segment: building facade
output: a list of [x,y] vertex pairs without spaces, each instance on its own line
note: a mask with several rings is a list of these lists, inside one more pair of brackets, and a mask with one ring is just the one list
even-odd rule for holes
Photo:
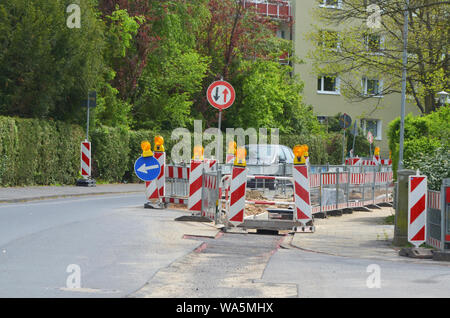
[[[312,105],[315,113],[319,119],[325,121],[327,117],[333,116],[339,113],[346,113],[366,132],[371,131],[374,137],[376,145],[380,147],[382,156],[387,156],[389,152],[387,135],[388,125],[394,119],[400,116],[401,106],[401,94],[393,94],[382,96],[376,93],[382,90],[383,80],[379,79],[361,78],[361,89],[364,94],[369,94],[374,96],[357,102],[348,100],[341,92],[339,74],[336,78],[319,75],[314,72],[312,60],[307,55],[313,51],[314,46],[307,37],[314,29],[311,25],[315,24],[313,11],[317,9],[322,10],[339,10],[340,0],[292,0],[291,3],[294,22],[293,26],[292,37],[295,53],[305,63],[294,65],[294,73],[299,75],[304,84],[304,101],[308,104]],[[407,104],[406,113],[418,114],[419,110],[415,105]],[[325,29],[329,30],[328,25]]]

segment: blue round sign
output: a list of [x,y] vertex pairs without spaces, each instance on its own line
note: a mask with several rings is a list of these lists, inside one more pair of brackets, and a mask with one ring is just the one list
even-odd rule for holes
[[159,176],[161,168],[159,163],[158,160],[153,157],[141,157],[137,159],[135,163],[134,168],[135,173],[138,178],[144,181],[151,181],[155,179]]

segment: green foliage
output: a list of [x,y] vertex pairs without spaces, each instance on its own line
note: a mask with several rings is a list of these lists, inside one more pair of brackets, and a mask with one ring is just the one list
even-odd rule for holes
[[0,117],[0,186],[14,186],[38,184],[42,185],[59,183],[68,184],[73,184],[78,176],[80,161],[80,142],[83,138],[83,131],[80,127],[61,122],[48,121],[33,119],[24,119],[4,117]]
[[45,1],[5,0],[0,5],[0,114],[17,115],[24,117],[47,117],[75,121],[80,118],[82,113],[80,107],[81,102],[85,97],[88,89],[95,86],[98,79],[98,72],[102,64],[102,57],[100,53],[102,46],[102,25],[97,19],[93,0],[83,1],[81,8],[82,29],[69,29],[66,25],[66,1],[61,0]]
[[410,169],[419,169],[421,173],[427,176],[428,182],[428,188],[432,190],[440,191],[443,179],[450,178],[450,150],[442,147],[434,150],[433,152],[423,153],[419,156],[411,156],[404,160],[405,165]]
[[[442,147],[449,150],[450,114],[450,109],[447,107],[442,107],[428,115],[415,117],[409,113],[405,118],[404,166],[407,168],[406,162],[410,162],[414,159],[423,156],[435,153],[438,148]],[[396,118],[389,125],[388,133],[389,147],[392,152],[393,167],[395,172],[398,166],[399,154],[400,124],[400,118]]]

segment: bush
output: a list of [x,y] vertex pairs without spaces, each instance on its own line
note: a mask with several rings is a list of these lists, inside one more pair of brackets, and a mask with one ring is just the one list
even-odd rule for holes
[[80,142],[83,138],[83,131],[81,127],[60,122],[48,121],[33,119],[24,119],[4,117],[0,117],[0,186],[43,185],[61,183],[66,184],[75,183],[79,173],[80,157]]
[[[424,156],[432,156],[436,153],[438,148],[449,149],[450,119],[450,107],[441,107],[436,111],[428,115],[415,117],[409,113],[405,118],[404,153],[404,168],[411,168],[405,163],[411,162]],[[392,152],[393,167],[395,174],[398,166],[399,154],[400,124],[400,118],[396,118],[389,125],[388,133],[389,147]]]
[[441,187],[442,180],[446,178],[450,178],[450,153],[449,149],[441,147],[432,152],[424,154],[420,156],[412,157],[404,160],[405,166],[409,168],[414,170],[419,169],[421,173],[427,176],[428,180],[428,189],[439,191]]

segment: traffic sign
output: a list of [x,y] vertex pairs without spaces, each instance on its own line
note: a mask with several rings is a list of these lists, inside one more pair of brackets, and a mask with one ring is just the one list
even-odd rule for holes
[[414,176],[409,176],[408,189],[408,241],[417,247],[426,241],[427,233],[426,225],[427,221],[426,217],[427,207],[427,177],[418,175]]
[[235,99],[235,91],[231,84],[225,81],[216,81],[210,85],[207,91],[207,98],[209,103],[214,107],[220,110],[223,110],[228,108],[234,103]]
[[135,163],[134,168],[135,173],[138,178],[144,181],[151,181],[155,179],[159,176],[161,168],[160,164],[159,164],[158,160],[152,156],[150,157],[141,157],[137,159]]
[[341,128],[345,129],[349,128],[352,122],[352,120],[350,116],[348,114],[344,113],[345,114],[341,115],[339,119],[340,125]]
[[368,140],[370,144],[373,144],[373,138],[374,140],[373,135],[371,132],[372,131],[369,131],[367,136],[367,140]]

